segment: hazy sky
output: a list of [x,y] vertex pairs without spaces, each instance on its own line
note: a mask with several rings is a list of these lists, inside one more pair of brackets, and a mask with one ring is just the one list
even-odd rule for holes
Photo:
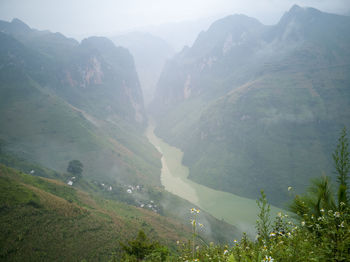
[[185,20],[193,20],[204,17],[240,13],[254,17],[266,24],[272,24],[276,23],[283,13],[286,11],[295,3],[302,6],[311,6],[327,12],[349,14],[350,10],[350,0],[233,0],[122,0],[12,0],[0,0],[0,19],[8,21],[15,17],[22,20],[34,28],[41,29],[48,29],[54,32],[58,31],[69,36],[78,36],[96,34],[108,34],[115,32],[129,30],[133,28],[154,24],[154,25]]

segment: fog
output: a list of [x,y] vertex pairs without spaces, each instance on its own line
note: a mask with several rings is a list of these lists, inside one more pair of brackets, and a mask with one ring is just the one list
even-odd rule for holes
[[176,22],[200,19],[205,18],[222,16],[235,13],[242,13],[256,18],[266,24],[272,24],[276,23],[283,13],[290,8],[293,4],[297,4],[301,6],[311,6],[319,9],[322,11],[343,14],[349,14],[350,10],[350,4],[348,0],[305,0],[301,1],[293,0],[247,0],[243,1],[239,0],[179,0],[175,1],[153,0],[130,0],[126,1],[118,0],[104,0],[100,1],[86,0],[77,0],[73,1],[69,0],[52,1],[40,0],[0,0],[0,20],[9,20],[15,18],[19,18],[32,27],[43,30],[48,29],[54,32],[60,32],[66,35],[80,39],[89,35],[112,35],[121,32],[130,31],[142,27],[153,25],[158,25],[171,22]]

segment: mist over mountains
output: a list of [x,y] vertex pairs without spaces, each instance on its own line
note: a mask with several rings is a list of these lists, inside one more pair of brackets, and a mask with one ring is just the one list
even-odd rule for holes
[[[147,123],[142,93],[132,56],[126,49],[114,45],[109,39],[101,37],[90,37],[79,43],[60,34],[31,29],[17,18],[13,22],[0,22],[1,52],[1,126],[0,136],[7,149],[51,168],[64,171],[69,159],[76,158],[86,162],[86,172],[87,176],[126,180],[134,179],[147,173],[157,175],[158,155],[141,135]],[[143,155],[143,149],[154,154]],[[139,174],[131,177],[129,173]],[[131,160],[135,165],[129,165]],[[143,165],[146,169],[141,172]]]
[[[293,236],[287,235],[287,221],[282,213],[294,196],[305,191],[313,178],[326,175],[339,182],[332,157],[341,129],[350,127],[350,17],[322,12],[314,8],[294,5],[273,25],[265,25],[255,18],[240,14],[233,14],[216,20],[208,27],[210,18],[190,23],[172,23],[157,27],[148,27],[148,32],[131,32],[107,37],[91,36],[79,41],[59,33],[37,30],[16,18],[10,22],[0,20],[0,247],[0,261],[30,260],[105,261],[116,255],[122,262],[126,251],[121,243],[138,238],[138,230],[167,246],[148,243],[144,249],[157,248],[153,256],[138,258],[138,261],[169,261],[161,256],[176,260],[181,252],[188,252],[188,260],[195,260],[195,254],[213,248],[211,255],[234,261],[233,248],[242,249],[235,239],[247,231],[242,240],[243,245],[261,233],[259,226],[253,224],[259,211],[255,204],[260,192],[264,190],[279,225],[266,232],[270,250],[275,239],[278,244],[297,242],[312,231],[302,223],[292,230]],[[348,203],[338,202],[339,212],[332,207],[329,221],[320,205],[316,207],[323,223],[333,221],[337,232],[349,233],[349,216],[343,219]],[[258,249],[258,261],[267,260],[272,254],[259,235],[251,243],[262,244]],[[315,242],[300,249],[306,252],[303,256],[308,257],[310,247],[319,241],[319,235],[314,234]],[[80,173],[74,173],[70,163],[80,164]],[[210,241],[232,245],[214,247]],[[322,239],[327,245],[328,237]]]
[[332,177],[332,165],[329,156],[333,149],[338,132],[344,126],[349,125],[350,113],[350,51],[350,18],[321,12],[315,9],[294,6],[273,26],[265,26],[255,19],[242,15],[234,15],[215,21],[207,31],[200,34],[192,47],[185,49],[166,64],[160,77],[152,108],[158,122],[156,133],[184,151],[184,163],[190,167],[190,178],[197,182],[219,189],[249,197],[256,197],[260,189],[264,188],[273,203],[281,204],[289,198],[286,189],[289,185],[301,191],[310,179],[324,173]]

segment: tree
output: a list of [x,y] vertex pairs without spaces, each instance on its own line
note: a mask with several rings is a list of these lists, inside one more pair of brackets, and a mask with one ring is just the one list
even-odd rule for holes
[[302,218],[304,214],[313,215],[317,217],[321,216],[320,210],[325,210],[325,211],[338,209],[340,211],[348,206],[349,197],[348,196],[348,186],[347,182],[350,169],[350,154],[348,150],[348,144],[346,128],[344,127],[341,133],[336,149],[332,155],[337,176],[338,187],[337,196],[337,204],[334,198],[335,193],[332,191],[332,187],[329,178],[324,176],[321,178],[313,180],[311,185],[308,190],[308,194],[301,196],[296,196],[291,206],[290,207],[291,211],[297,214]]
[[3,152],[3,149],[5,144],[4,140],[0,139],[0,154],[4,153]]
[[83,168],[83,164],[78,160],[71,160],[68,164],[67,171],[73,175],[74,175],[78,178],[80,178],[82,176]]
[[143,230],[139,230],[137,237],[133,240],[126,242],[128,244],[120,243],[122,249],[125,253],[124,261],[165,261],[169,253],[167,247],[161,245],[157,242],[151,242],[147,237]]
[[262,189],[261,191],[261,197],[256,201],[260,211],[258,215],[258,219],[256,222],[256,227],[259,238],[258,239],[267,243],[269,242],[269,238],[270,226],[271,226],[270,221],[270,206],[267,202],[266,195]]
[[338,193],[338,202],[339,208],[341,203],[347,204],[349,200],[348,193],[348,183],[347,185],[348,176],[350,168],[350,160],[348,148],[348,144],[346,128],[344,127],[341,133],[341,135],[338,141],[338,144],[336,149],[332,156],[333,156],[334,163],[336,171],[337,176],[337,180],[339,184]]

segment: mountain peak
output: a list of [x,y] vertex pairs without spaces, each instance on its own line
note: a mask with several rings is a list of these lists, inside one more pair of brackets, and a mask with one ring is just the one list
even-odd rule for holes
[[303,10],[303,8],[296,4],[294,4],[289,11],[290,12],[299,12]]
[[285,15],[292,17],[299,16],[311,16],[322,13],[322,12],[314,8],[310,7],[299,7],[301,6],[294,4],[291,8]]
[[25,23],[19,19],[18,18],[14,18],[11,22],[12,25],[17,27],[19,30],[19,28],[23,30],[30,30],[30,27]]

